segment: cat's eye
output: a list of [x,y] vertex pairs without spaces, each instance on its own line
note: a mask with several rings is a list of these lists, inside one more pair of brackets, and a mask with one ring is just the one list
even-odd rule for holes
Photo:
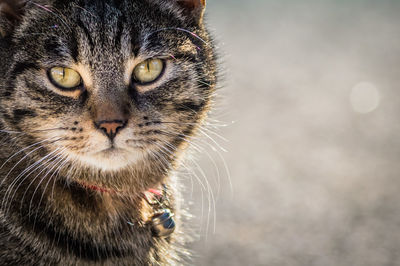
[[133,72],[133,77],[135,81],[141,84],[147,84],[153,82],[159,78],[162,74],[164,69],[164,63],[162,60],[158,59],[149,59],[142,62],[136,66]]
[[82,79],[79,73],[73,69],[61,67],[55,67],[50,69],[49,74],[50,80],[51,80],[53,84],[62,89],[70,90],[74,90],[81,85],[82,81]]

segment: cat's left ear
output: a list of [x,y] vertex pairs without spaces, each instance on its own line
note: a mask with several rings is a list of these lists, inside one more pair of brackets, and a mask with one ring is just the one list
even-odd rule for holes
[[11,34],[13,31],[16,25],[21,21],[24,9],[25,3],[27,1],[15,0],[0,0],[0,37],[5,37]]
[[202,22],[203,17],[206,5],[206,0],[175,0],[180,7],[182,8],[185,13],[197,22]]

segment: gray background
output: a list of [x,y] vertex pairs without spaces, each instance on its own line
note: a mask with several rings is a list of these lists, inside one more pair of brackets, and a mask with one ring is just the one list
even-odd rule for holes
[[[181,174],[187,182],[186,202],[193,202],[191,209],[195,216],[191,225],[199,236],[191,246],[195,252],[193,265],[286,265],[361,266],[400,265],[400,167],[398,161],[400,150],[399,98],[400,64],[400,1],[350,0],[346,1],[258,0],[245,1],[233,0],[209,0],[207,10],[209,24],[217,39],[226,75],[213,117],[221,122],[210,121],[220,125],[219,129],[208,128],[227,138],[228,143],[209,131],[205,132],[229,152],[220,151],[229,168],[233,188],[231,191],[224,165],[217,152],[201,140],[197,141],[205,150],[195,155],[215,195],[215,204],[209,204],[205,178],[193,163],[192,168],[197,175]],[[207,142],[219,150],[216,144],[209,140]]]

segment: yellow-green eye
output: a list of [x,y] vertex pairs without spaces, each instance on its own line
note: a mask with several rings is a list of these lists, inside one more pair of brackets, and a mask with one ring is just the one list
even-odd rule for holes
[[164,63],[162,60],[158,59],[149,59],[142,62],[135,67],[134,72],[134,79],[138,82],[143,84],[148,83],[150,83],[154,81],[159,77],[160,77],[163,71],[164,67]]
[[55,67],[51,69],[50,68],[49,75],[50,77],[52,82],[57,86],[66,89],[74,89],[80,85],[81,85],[82,81],[82,79],[79,73],[73,69],[61,67]]

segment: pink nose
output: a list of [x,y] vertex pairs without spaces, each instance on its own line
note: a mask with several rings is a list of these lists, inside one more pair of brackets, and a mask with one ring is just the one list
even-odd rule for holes
[[103,121],[96,123],[96,126],[106,134],[111,140],[114,139],[118,132],[126,126],[126,122],[118,120],[113,120],[115,121]]

